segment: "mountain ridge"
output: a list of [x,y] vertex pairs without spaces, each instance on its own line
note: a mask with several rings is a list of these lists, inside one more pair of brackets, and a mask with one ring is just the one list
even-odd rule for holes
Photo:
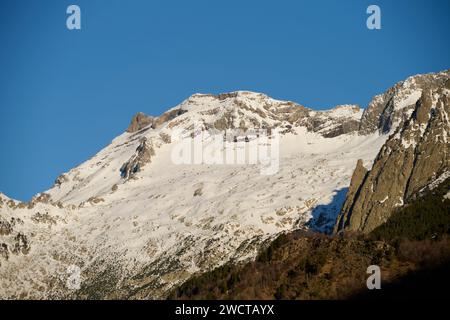
[[360,161],[353,175],[349,196],[338,219],[338,224],[334,231],[344,230],[369,232],[383,223],[391,216],[395,208],[404,205],[417,195],[419,191],[450,172],[450,123],[449,119],[450,109],[450,78],[447,74],[445,81],[439,81],[434,85],[423,90],[409,117],[402,122],[388,139],[377,156],[371,171],[362,170]]
[[[341,195],[345,193],[357,160],[362,158],[361,165],[370,166],[388,137],[382,126],[361,128],[362,110],[352,105],[340,106],[328,111],[315,111],[293,102],[276,100],[259,93],[240,92],[216,95],[193,95],[157,118],[137,113],[127,130],[89,160],[58,177],[51,189],[36,195],[28,204],[0,196],[1,245],[0,270],[5,276],[0,282],[0,296],[37,298],[52,297],[87,298],[162,298],[174,286],[183,282],[195,273],[207,271],[229,261],[244,261],[255,257],[260,247],[281,233],[291,230],[311,228],[330,233],[341,207]],[[224,139],[224,145],[236,152],[247,144],[243,138],[259,140],[258,136],[247,138],[255,130],[265,130],[270,137],[276,129],[280,131],[280,170],[270,176],[261,175],[257,165],[178,165],[171,162],[170,153],[175,143],[173,132],[180,129],[186,138],[194,138],[203,132],[223,132],[231,129],[234,136]],[[83,278],[81,290],[73,291],[66,289],[67,267],[79,266]],[[415,105],[413,89],[392,104],[401,104],[405,112]],[[395,112],[390,119],[389,133],[402,124],[403,112]],[[372,108],[371,115],[384,108]],[[211,141],[205,138],[204,143],[211,146]]]

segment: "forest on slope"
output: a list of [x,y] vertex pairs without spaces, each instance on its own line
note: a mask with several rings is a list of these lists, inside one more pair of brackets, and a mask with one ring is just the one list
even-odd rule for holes
[[[448,271],[450,266],[450,201],[448,194],[450,179],[447,179],[436,188],[426,191],[419,197],[393,214],[389,220],[368,234],[354,233],[348,232],[332,236],[306,231],[298,230],[278,237],[258,255],[257,260],[241,265],[227,264],[212,271],[192,278],[170,293],[169,299],[345,299],[388,298],[435,298],[444,297],[444,293],[450,282]],[[368,265],[377,265],[381,267],[382,290],[368,290],[366,286],[368,276],[366,272]]]

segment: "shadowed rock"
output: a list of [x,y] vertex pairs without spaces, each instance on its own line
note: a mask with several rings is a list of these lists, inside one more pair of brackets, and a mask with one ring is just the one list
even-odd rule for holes
[[135,174],[141,170],[141,168],[151,161],[151,157],[155,155],[155,152],[152,144],[148,142],[148,141],[144,136],[141,140],[139,145],[136,150],[135,154],[126,162],[122,166],[120,170],[121,176],[125,179],[132,178]]
[[357,162],[357,164],[352,176],[348,192],[347,191],[346,199],[344,203],[342,208],[341,213],[338,217],[334,229],[335,233],[344,227],[344,222],[348,221],[348,213],[351,212],[352,206],[355,200],[358,195],[360,188],[363,182],[367,175],[368,170],[364,167],[363,162],[360,158]]

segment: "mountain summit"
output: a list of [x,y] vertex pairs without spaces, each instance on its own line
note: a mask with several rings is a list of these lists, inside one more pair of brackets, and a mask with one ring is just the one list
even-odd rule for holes
[[[398,107],[393,98],[400,93],[392,93],[384,108],[390,108],[394,111],[386,118],[383,111],[380,120],[380,128],[385,130],[396,122],[396,128],[378,154],[370,171],[365,170],[359,161],[353,176],[346,202],[338,220],[336,230],[347,230],[369,232],[386,221],[396,209],[405,205],[416,198],[424,188],[450,177],[450,85],[449,72],[437,74],[434,79],[429,75],[412,78],[405,82],[414,88],[412,95],[417,98],[414,104],[406,107],[406,111],[401,117],[396,116]],[[400,91],[405,91],[404,85],[395,87]]]
[[[264,94],[242,91],[216,95],[196,94],[159,116],[136,114],[125,132],[90,159],[58,177],[51,189],[37,195],[26,204],[0,194],[0,296],[4,298],[164,298],[170,289],[197,273],[207,271],[230,261],[236,262],[253,259],[260,248],[280,233],[295,229],[310,229],[331,233],[339,212],[344,226],[356,224],[346,222],[349,216],[360,219],[353,203],[360,198],[371,180],[383,185],[379,176],[382,167],[400,170],[399,161],[411,163],[405,183],[397,184],[396,188],[404,193],[384,202],[390,206],[397,205],[400,196],[405,199],[429,182],[420,173],[427,175],[433,171],[435,179],[448,164],[447,141],[448,121],[448,86],[449,71],[434,74],[414,76],[388,90],[385,94],[375,97],[364,112],[356,105],[339,106],[326,111],[317,111],[293,102],[273,99]],[[179,142],[177,132],[194,141],[197,136],[212,154],[227,147],[235,153],[254,141],[266,144],[279,138],[279,170],[272,175],[262,175],[257,164],[176,164],[172,157],[173,149]],[[80,289],[68,289],[67,281],[73,274],[69,270],[78,270]],[[411,148],[411,159],[395,159],[395,148]],[[204,132],[217,132],[224,135],[223,144],[216,146]],[[368,215],[376,220],[381,216],[373,209]],[[352,178],[352,173],[358,161],[358,176]],[[340,212],[348,193],[344,208],[351,208],[351,212]],[[374,208],[379,200],[377,195],[370,202]],[[269,140],[257,133],[259,129],[266,132]],[[362,167],[371,168],[374,159],[373,175]],[[426,159],[433,159],[433,165],[427,163]],[[232,129],[232,137],[225,135]]]

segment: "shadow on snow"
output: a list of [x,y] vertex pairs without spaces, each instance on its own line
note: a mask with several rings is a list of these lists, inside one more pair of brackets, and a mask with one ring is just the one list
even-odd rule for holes
[[333,228],[337,217],[344,203],[348,190],[347,186],[346,188],[339,189],[333,190],[333,197],[330,203],[317,205],[312,211],[312,217],[306,225],[314,231],[329,234],[333,231]]

